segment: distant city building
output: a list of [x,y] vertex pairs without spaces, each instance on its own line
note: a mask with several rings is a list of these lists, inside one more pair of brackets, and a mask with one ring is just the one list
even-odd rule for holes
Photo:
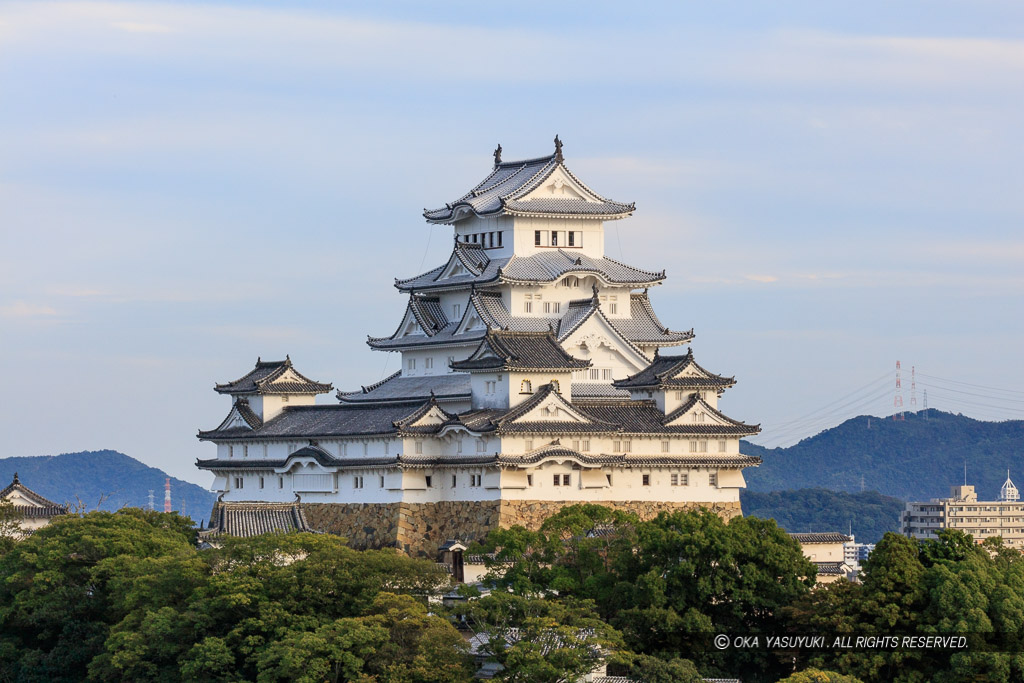
[[47,499],[23,485],[20,481],[16,472],[12,481],[7,487],[0,491],[0,499],[10,501],[14,508],[22,536],[27,535],[47,525],[54,517],[67,514],[68,508]]
[[826,532],[822,533],[789,533],[789,535],[799,543],[805,555],[817,568],[816,583],[828,583],[843,579],[852,579],[854,574],[854,568],[846,561],[845,544],[854,540],[851,536],[835,532]]
[[952,487],[950,497],[935,499],[925,502],[908,502],[901,518],[901,534],[920,539],[936,539],[938,531],[945,529],[956,529],[971,535],[977,544],[990,537],[1001,537],[1007,547],[1024,549],[1024,502],[1020,502],[1019,491],[1007,475],[1007,479],[1001,488],[999,498],[994,501],[979,501],[974,486],[965,485]]
[[[520,524],[534,529],[566,505],[593,501],[650,518],[661,512],[706,507],[727,518],[740,514],[739,491],[745,486],[743,470],[762,461],[740,453],[740,439],[759,433],[759,427],[734,420],[720,411],[720,398],[736,381],[701,367],[690,350],[669,356],[662,349],[690,344],[694,332],[672,330],[657,318],[647,291],[665,281],[665,272],[637,268],[605,256],[604,222],[630,217],[635,206],[601,197],[568,170],[557,138],[555,154],[519,161],[502,161],[499,152],[486,178],[459,199],[423,214],[429,223],[452,226],[452,247],[446,262],[419,275],[394,281],[406,300],[400,322],[392,335],[368,338],[370,348],[401,355],[398,372],[355,391],[339,392],[334,405],[316,405],[316,397],[334,388],[300,374],[290,361],[262,361],[241,378],[214,387],[232,400],[229,412],[218,426],[197,436],[216,445],[216,457],[196,463],[214,476],[222,507],[241,503],[238,529],[262,528],[252,504],[299,504],[311,528],[344,535],[357,547],[396,546],[414,554],[432,555],[446,539],[475,540],[495,528]],[[231,534],[231,519],[215,511],[211,527]]]

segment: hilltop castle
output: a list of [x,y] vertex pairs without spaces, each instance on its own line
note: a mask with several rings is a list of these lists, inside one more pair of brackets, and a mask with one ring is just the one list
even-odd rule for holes
[[590,501],[652,517],[660,511],[705,506],[725,516],[738,515],[742,470],[761,461],[739,453],[740,438],[758,433],[758,427],[733,420],[718,410],[719,398],[735,381],[699,366],[691,350],[663,355],[662,349],[690,344],[694,332],[669,330],[655,314],[647,290],[664,282],[665,274],[633,267],[604,256],[604,222],[630,217],[635,206],[601,197],[567,169],[557,136],[554,155],[520,161],[502,161],[500,145],[488,176],[459,199],[423,214],[428,222],[453,226],[453,248],[447,262],[422,274],[394,282],[408,302],[394,334],[367,339],[373,349],[402,354],[401,370],[382,381],[337,395],[337,405],[315,405],[315,397],[334,388],[300,374],[290,360],[257,363],[245,376],[214,388],[232,399],[231,409],[220,425],[197,436],[217,444],[217,458],[196,462],[216,475],[214,488],[221,493],[213,533],[253,533],[276,526],[317,529],[346,535],[356,546],[396,546],[413,553],[432,553],[445,538],[476,539],[492,528],[521,524],[534,528],[564,505]]

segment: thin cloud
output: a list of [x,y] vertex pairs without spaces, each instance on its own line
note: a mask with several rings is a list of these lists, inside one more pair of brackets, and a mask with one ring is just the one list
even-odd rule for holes
[[118,21],[110,25],[119,30],[131,33],[153,33],[160,34],[173,32],[173,29],[165,25],[150,23],[144,23],[128,21]]
[[19,300],[8,305],[0,307],[0,317],[19,319],[39,319],[37,318],[49,319],[59,315],[57,310],[47,305],[34,304],[29,302]]

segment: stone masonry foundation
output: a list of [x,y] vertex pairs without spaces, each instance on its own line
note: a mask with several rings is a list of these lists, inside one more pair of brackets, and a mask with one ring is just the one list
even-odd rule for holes
[[[456,539],[468,542],[480,540],[492,529],[520,525],[536,531],[547,518],[575,502],[533,501],[450,501],[434,503],[397,503],[375,504],[333,503],[301,503],[309,527],[316,530],[346,537],[352,547],[363,549],[369,548],[396,547],[413,556],[435,557],[439,546],[447,539]],[[662,512],[707,508],[727,520],[741,514],[739,501],[718,503],[639,501],[619,502],[595,501],[596,504],[633,513],[644,520],[652,519]]]

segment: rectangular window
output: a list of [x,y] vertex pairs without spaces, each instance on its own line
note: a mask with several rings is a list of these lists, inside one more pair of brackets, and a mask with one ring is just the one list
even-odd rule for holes
[[690,441],[689,444],[689,452],[692,453],[696,453],[697,451],[697,441]]
[[407,362],[407,366],[409,370],[415,370],[416,366],[416,359],[414,358],[409,358]]
[[525,440],[525,451],[529,451],[533,450],[533,440],[527,439],[529,440]]
[[423,443],[421,440],[417,440],[414,445],[415,447],[415,454],[419,455],[423,454]]
[[625,440],[622,445],[622,449],[624,453],[630,453],[632,449],[630,440]]
[[495,233],[491,231],[488,235],[488,246],[492,249],[495,245]]
[[553,312],[556,313],[560,313],[561,303],[559,302],[554,302],[553,305]]
[[613,452],[619,452],[621,449],[621,442],[616,440],[617,441],[613,441],[612,448]]
[[533,475],[528,473],[527,478],[527,482],[528,486],[532,486],[533,484]]
[[455,488],[457,483],[457,479],[456,475],[452,475],[451,480],[451,488]]
[[486,442],[483,440],[477,440],[476,445],[476,452],[481,453],[485,452],[486,448]]
[[725,440],[720,440],[718,443],[718,452],[721,453],[725,453],[727,450],[727,441]]
[[368,442],[364,442],[362,445],[363,452],[363,456],[368,455],[369,446]]
[[562,485],[565,486],[570,486],[571,484],[571,475],[569,474],[566,474],[562,475]]
[[590,379],[593,380],[599,380],[600,378],[600,369],[592,368],[590,371]]
[[556,486],[560,486],[561,484],[561,475],[559,474],[554,474],[553,477],[553,485]]
[[558,246],[559,242],[558,241],[558,232],[556,231],[551,231],[551,243],[550,241],[551,246]]
[[572,441],[572,446],[573,450],[579,451],[580,447],[580,441],[576,440]]
[[247,458],[248,456],[248,445],[243,445],[243,458]]
[[453,319],[461,319],[462,312],[460,303],[452,304]]
[[242,489],[244,486],[244,479],[241,477],[235,477],[235,488],[238,489]]
[[552,306],[551,302],[545,302],[544,305],[544,312],[547,313],[551,313],[551,306]]
[[583,440],[581,446],[582,453],[583,452],[589,452],[590,450],[590,441],[588,440]]
[[363,488],[363,476],[353,476],[353,489],[359,489]]
[[669,453],[670,451],[670,442],[668,441],[662,441],[661,444],[661,452],[664,453]]
[[703,440],[699,442],[699,451],[697,452],[703,453],[707,453],[708,451],[708,442],[705,440]]
[[477,487],[481,486],[482,482],[482,475],[478,474],[470,474],[470,487]]
[[601,370],[601,376],[602,380],[612,380],[612,370],[606,368]]
[[426,475],[425,478],[425,486],[429,489],[432,485],[432,476],[430,475]]
[[710,486],[718,488],[718,472],[711,472],[709,475],[709,482]]
[[233,445],[229,445],[229,449],[228,452],[229,458],[232,458],[233,456]]
[[529,300],[525,300],[524,303],[524,312],[527,313],[532,313],[532,302]]
[[463,441],[461,437],[456,439],[456,443],[457,449],[457,453],[461,454],[463,451]]
[[678,400],[682,400],[683,396],[683,392],[681,391],[676,391],[675,394],[675,399]]
[[572,247],[576,246],[576,238],[575,240],[576,232],[574,231],[568,231],[568,247]]
[[265,477],[261,476],[259,478],[259,487],[260,489],[264,489],[264,478]]
[[283,476],[279,476],[278,479],[279,489],[283,489],[283,487],[284,481]]
[[679,481],[679,475],[675,473],[673,473],[670,477],[672,487],[673,486],[678,486],[679,484],[678,479]]
[[539,231],[535,231],[535,246],[541,246],[542,242],[542,236],[541,231],[537,230]]
[[609,313],[612,314],[617,314],[617,303],[610,303],[609,306]]
[[648,474],[643,474],[642,477],[642,485],[645,486],[650,486],[650,475]]
[[503,232],[499,231],[497,234],[497,243],[498,247],[502,247],[503,238]]
[[385,480],[384,476],[380,476],[379,479],[379,486],[380,488],[384,488],[385,484]]
[[610,474],[606,474],[606,477],[607,483],[610,487],[612,484],[612,475]]

